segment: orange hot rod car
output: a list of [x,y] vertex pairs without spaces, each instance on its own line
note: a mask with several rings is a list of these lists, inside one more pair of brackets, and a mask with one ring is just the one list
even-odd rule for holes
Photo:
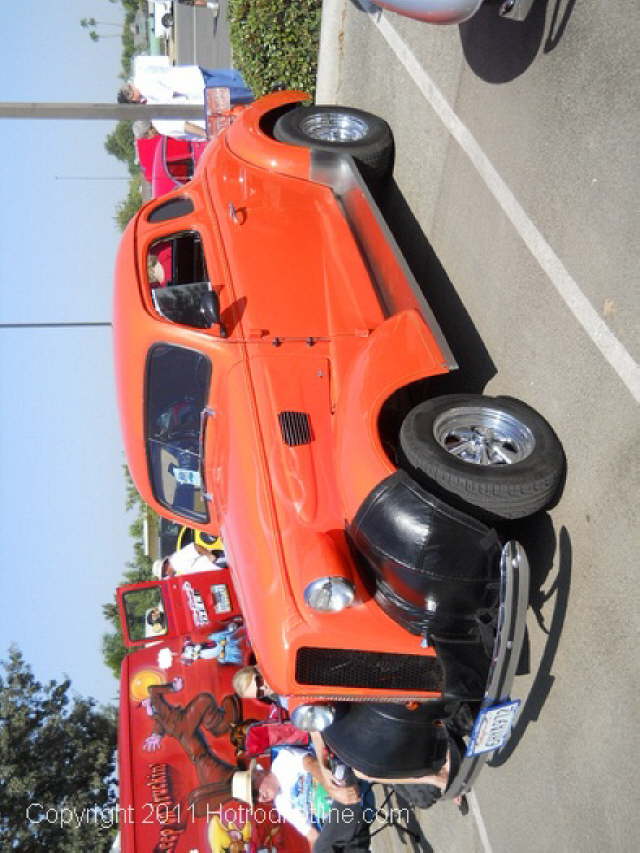
[[[423,725],[451,713],[452,703],[482,701],[494,677],[493,700],[507,697],[522,634],[527,601],[526,560],[516,543],[502,547],[486,518],[516,518],[537,511],[554,497],[563,471],[562,449],[550,426],[529,407],[510,398],[457,395],[425,399],[425,379],[448,373],[456,364],[423,295],[400,254],[368,188],[382,186],[392,170],[393,138],[385,121],[356,109],[304,105],[305,94],[279,91],[237,111],[230,127],[207,147],[191,183],[142,207],[124,233],[117,261],[114,325],[118,392],[126,450],[132,476],[145,500],[161,515],[221,536],[258,666],[273,689],[286,696],[300,726],[322,728],[335,751],[357,766],[345,732],[382,707],[385,726],[405,732],[409,720]],[[405,772],[404,746],[384,757],[384,768]]]

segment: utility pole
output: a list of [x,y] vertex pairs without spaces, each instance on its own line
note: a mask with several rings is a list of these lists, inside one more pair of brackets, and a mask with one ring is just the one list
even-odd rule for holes
[[143,104],[32,102],[0,102],[0,118],[37,119],[116,120],[163,119],[168,118],[190,120],[204,118],[204,104]]

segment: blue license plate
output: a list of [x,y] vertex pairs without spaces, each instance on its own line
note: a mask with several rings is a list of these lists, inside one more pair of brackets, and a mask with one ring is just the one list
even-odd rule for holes
[[513,725],[517,717],[520,705],[520,699],[503,703],[483,709],[477,716],[466,752],[467,757],[494,751],[502,747],[509,739]]

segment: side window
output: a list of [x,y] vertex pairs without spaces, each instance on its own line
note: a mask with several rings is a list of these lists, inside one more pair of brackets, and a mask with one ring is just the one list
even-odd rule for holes
[[200,235],[195,232],[183,232],[154,242],[149,249],[147,257],[147,276],[155,309],[162,316],[172,322],[197,328],[210,328],[217,319],[216,308],[216,296],[211,289]]
[[168,630],[167,619],[162,595],[159,587],[155,586],[125,593],[123,598],[126,621],[126,631],[130,642],[137,642],[150,638],[161,637],[166,634]]
[[150,477],[154,494],[157,500],[173,512],[187,518],[203,521],[208,521],[208,513],[203,493],[201,448],[203,423],[201,414],[206,405],[211,375],[211,366],[208,359],[196,351],[164,344],[154,346],[148,357],[146,391],[146,442]]

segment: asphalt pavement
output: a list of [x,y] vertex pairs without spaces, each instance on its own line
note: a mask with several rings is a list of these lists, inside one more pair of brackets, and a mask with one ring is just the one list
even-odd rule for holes
[[[635,851],[640,845],[640,820],[635,801],[638,722],[636,642],[639,634],[638,541],[640,355],[638,261],[640,218],[638,16],[630,16],[628,5],[595,0],[537,0],[525,24],[500,20],[490,4],[462,27],[433,27],[389,13],[367,15],[347,0],[326,0],[318,101],[337,102],[369,110],[389,120],[397,139],[395,183],[384,206],[385,214],[459,361],[458,389],[523,398],[546,416],[562,439],[569,464],[562,501],[550,512],[512,530],[528,549],[536,581],[528,625],[528,652],[513,694],[523,700],[523,711],[511,743],[479,777],[466,818],[447,802],[422,814],[422,849],[446,853],[593,853]],[[389,829],[378,837],[376,849],[398,848],[398,840]]]
[[174,3],[174,20],[175,60],[177,64],[197,64],[206,68],[231,68],[231,52],[229,40],[228,13],[228,0],[219,0],[219,11],[216,17],[210,9],[203,7],[192,7]]

